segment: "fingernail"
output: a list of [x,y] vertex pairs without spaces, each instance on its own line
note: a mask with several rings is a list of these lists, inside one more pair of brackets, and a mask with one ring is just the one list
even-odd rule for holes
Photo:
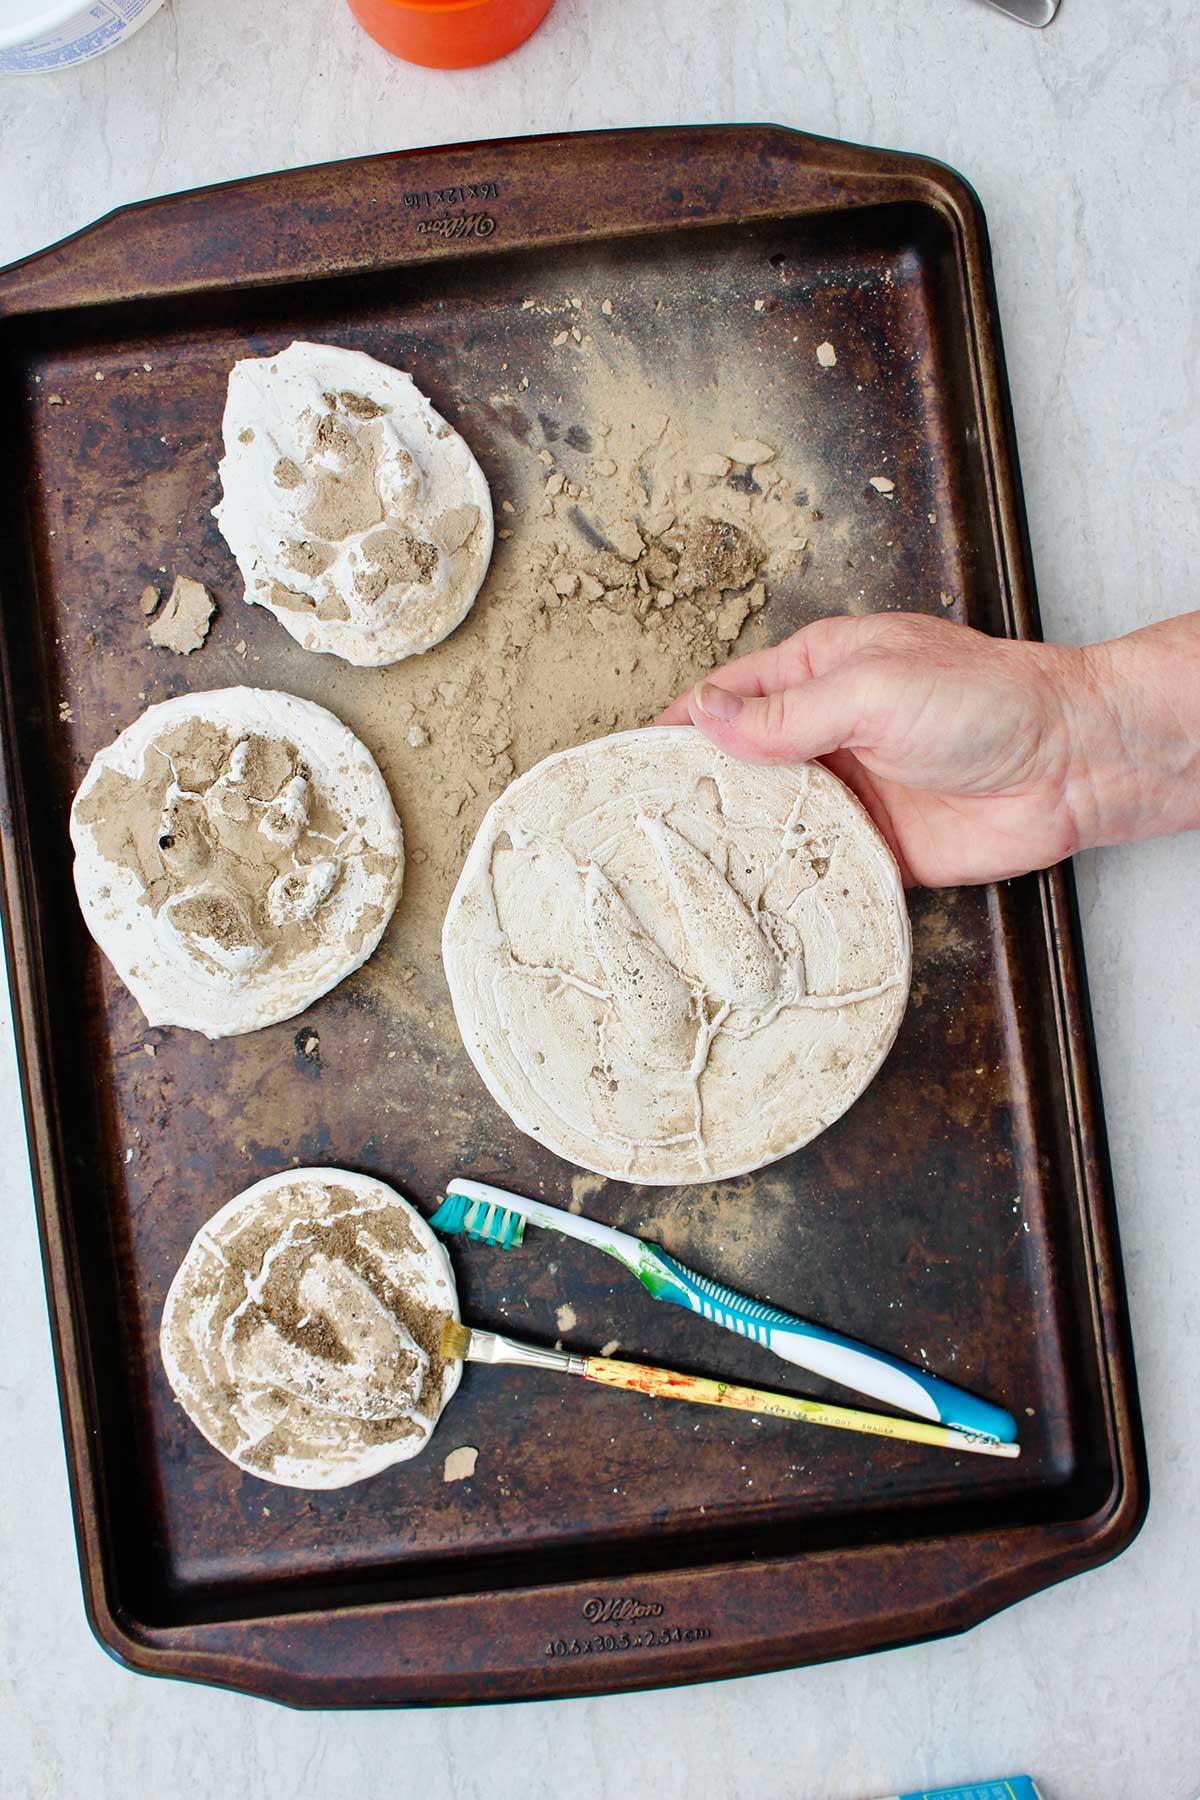
[[743,700],[741,696],[714,683],[700,683],[695,690],[696,703],[699,710],[711,718],[724,722],[731,722],[737,718],[743,706]]

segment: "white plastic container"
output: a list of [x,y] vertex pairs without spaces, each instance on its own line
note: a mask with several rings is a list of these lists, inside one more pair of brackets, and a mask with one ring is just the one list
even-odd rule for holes
[[126,40],[158,11],[164,0],[0,0],[0,73],[27,73],[56,71],[94,57]]

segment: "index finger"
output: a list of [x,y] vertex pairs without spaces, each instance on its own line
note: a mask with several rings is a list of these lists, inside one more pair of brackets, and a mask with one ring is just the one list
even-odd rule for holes
[[[810,678],[846,651],[846,627],[852,628],[855,622],[842,614],[813,621],[776,645],[768,646],[719,666],[700,678],[748,698],[757,697],[795,685]],[[690,689],[679,696],[653,721],[654,725],[689,724],[688,697]]]

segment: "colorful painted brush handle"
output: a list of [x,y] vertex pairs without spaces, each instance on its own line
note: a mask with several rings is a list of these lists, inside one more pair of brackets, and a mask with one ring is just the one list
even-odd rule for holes
[[796,1420],[808,1424],[975,1453],[1014,1457],[1020,1453],[1015,1446],[998,1443],[995,1439],[914,1420],[874,1414],[791,1395],[752,1388],[660,1368],[595,1356],[585,1358],[584,1379],[657,1398],[674,1399]]
[[759,1302],[688,1270],[656,1245],[646,1247],[668,1279],[656,1284],[656,1297],[673,1302],[762,1345],[785,1360],[880,1401],[956,1429],[1011,1443],[1017,1438],[1017,1422],[1006,1410],[883,1352]]

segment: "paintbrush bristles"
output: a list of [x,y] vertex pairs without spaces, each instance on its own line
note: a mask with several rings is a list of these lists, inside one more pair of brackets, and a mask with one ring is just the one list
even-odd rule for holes
[[466,1360],[470,1346],[471,1334],[469,1329],[453,1318],[446,1319],[441,1338],[440,1353],[443,1360]]

